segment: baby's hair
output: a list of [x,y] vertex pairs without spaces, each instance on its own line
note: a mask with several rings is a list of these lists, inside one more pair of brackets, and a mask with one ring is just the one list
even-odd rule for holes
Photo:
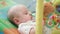
[[17,13],[18,15],[17,10],[16,8],[19,6],[14,6],[11,8],[10,9],[8,12],[8,17],[12,22],[13,20],[14,19],[12,18],[17,17]]
[[15,17],[19,18],[19,14],[21,10],[20,8],[25,7],[24,5],[16,5],[12,7],[11,7],[8,12],[8,20],[13,23],[14,23],[13,18]]

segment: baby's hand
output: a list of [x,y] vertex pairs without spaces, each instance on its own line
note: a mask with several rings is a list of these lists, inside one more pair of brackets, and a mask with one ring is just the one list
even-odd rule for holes
[[35,29],[33,28],[31,28],[29,34],[35,34]]

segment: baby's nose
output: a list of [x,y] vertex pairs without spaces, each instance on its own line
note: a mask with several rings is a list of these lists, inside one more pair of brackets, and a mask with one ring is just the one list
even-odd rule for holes
[[28,14],[31,16],[32,16],[32,14]]

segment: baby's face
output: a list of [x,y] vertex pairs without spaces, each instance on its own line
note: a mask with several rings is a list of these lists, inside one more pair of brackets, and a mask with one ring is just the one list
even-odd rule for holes
[[32,20],[32,15],[30,11],[29,12],[27,8],[21,8],[21,12],[19,14],[21,23],[22,22],[26,22],[30,20]]

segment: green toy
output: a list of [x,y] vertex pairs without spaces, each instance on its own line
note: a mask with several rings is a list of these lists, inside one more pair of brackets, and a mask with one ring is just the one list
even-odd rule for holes
[[49,28],[53,28],[55,25],[55,21],[53,20],[48,21],[50,20],[46,20],[46,26]]

